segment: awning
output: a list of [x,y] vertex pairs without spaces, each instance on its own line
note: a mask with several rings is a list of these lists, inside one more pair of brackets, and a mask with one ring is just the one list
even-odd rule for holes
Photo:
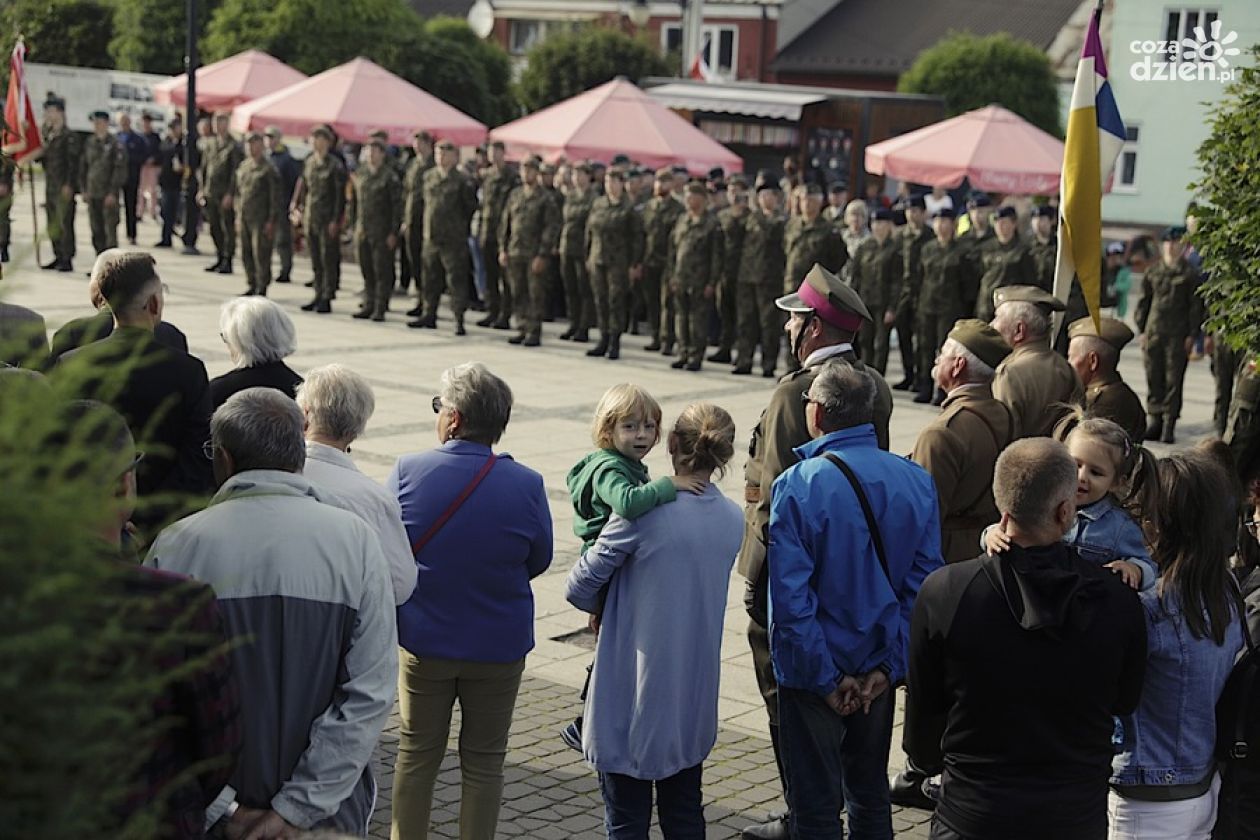
[[799,121],[804,106],[827,100],[827,94],[802,92],[760,91],[746,86],[726,88],[719,85],[666,84],[645,89],[646,93],[668,108],[693,111],[733,114],[763,118]]

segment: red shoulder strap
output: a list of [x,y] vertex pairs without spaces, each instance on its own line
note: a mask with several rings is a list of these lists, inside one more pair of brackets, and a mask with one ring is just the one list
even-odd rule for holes
[[413,556],[418,556],[425,546],[456,512],[474,491],[491,470],[499,458],[492,453],[475,476],[423,535],[411,545]]

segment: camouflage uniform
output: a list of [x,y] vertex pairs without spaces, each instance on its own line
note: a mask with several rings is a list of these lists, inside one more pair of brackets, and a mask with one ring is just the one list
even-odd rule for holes
[[1146,271],[1143,280],[1143,295],[1135,310],[1135,320],[1140,332],[1144,334],[1144,357],[1147,380],[1147,411],[1151,417],[1173,422],[1178,419],[1182,405],[1182,389],[1188,357],[1185,341],[1197,334],[1202,324],[1204,309],[1199,293],[1200,273],[1183,257],[1174,267],[1168,267],[1162,260]]
[[754,349],[761,345],[763,373],[768,375],[774,372],[783,336],[784,314],[774,303],[783,293],[785,256],[783,249],[785,217],[779,213],[768,217],[759,209],[747,214],[742,259],[737,281],[737,346],[736,371],[751,371]]
[[891,325],[885,324],[885,313],[896,310],[901,298],[901,286],[904,280],[902,248],[896,237],[890,234],[881,245],[874,235],[863,241],[856,250],[852,274],[856,290],[870,312],[874,322],[864,322],[859,338],[861,358],[882,375],[886,370],[889,351]]
[[328,233],[329,224],[340,224],[345,206],[345,188],[347,181],[347,173],[344,165],[334,153],[330,152],[321,161],[316,153],[305,159],[303,174],[305,188],[303,217],[305,234],[310,255],[317,299],[324,302],[332,300],[339,284],[341,253],[339,233],[335,235]]
[[731,206],[718,212],[718,222],[721,230],[723,259],[720,281],[717,291],[717,303],[721,326],[718,344],[718,354],[730,357],[735,341],[737,322],[737,294],[736,289],[745,234],[746,219],[749,212],[746,208],[737,216]]
[[244,157],[240,145],[230,137],[223,138],[215,137],[206,138],[202,147],[201,170],[199,180],[205,199],[204,213],[220,261],[229,264],[235,253],[235,207],[223,207],[222,202],[225,196],[230,195],[233,189],[233,177]]
[[722,239],[720,226],[714,214],[703,211],[699,219],[685,212],[676,223],[670,237],[666,268],[662,279],[676,303],[676,333],[679,343],[679,358],[676,365],[695,370],[701,367],[707,342],[711,304],[722,270]]
[[[88,138],[82,155],[80,181],[87,204],[93,246],[97,254],[107,249],[117,247],[117,228],[119,221],[120,192],[127,176],[127,160],[121,145],[114,135],[108,135],[103,139],[93,135]],[[113,198],[111,205],[107,205],[105,200],[108,196]]]
[[287,224],[284,214],[284,188],[276,168],[265,157],[256,161],[251,158],[244,161],[235,173],[235,193],[238,201],[241,242],[241,255],[250,291],[255,294],[264,295],[271,281],[271,254],[279,227]]
[[361,311],[375,318],[383,318],[387,310],[395,280],[394,267],[394,249],[388,241],[389,237],[395,237],[400,227],[402,214],[401,185],[395,168],[386,160],[374,171],[368,163],[360,167],[355,174],[350,216],[355,220],[355,239],[360,268],[364,281],[365,295]]
[[[986,322],[994,318],[993,293],[998,288],[1015,285],[1025,285],[1040,286],[1036,263],[1028,246],[1016,235],[1008,243],[1003,243],[995,236],[986,240],[977,249],[982,274],[975,306],[975,317]],[[1041,286],[1047,291],[1053,291],[1053,281],[1050,286]]]
[[1049,291],[1053,291],[1057,256],[1057,237],[1052,234],[1048,240],[1043,242],[1034,237],[1028,244],[1028,249],[1033,261],[1036,279],[1033,284]]
[[[68,263],[76,253],[74,230],[75,204],[74,195],[80,192],[81,177],[80,164],[81,150],[79,136],[64,126],[57,131],[45,126],[43,130],[44,153],[42,159],[45,175],[47,229],[57,260]],[[69,188],[70,196],[62,195],[65,187]]]
[[663,346],[670,349],[675,342],[674,305],[667,284],[662,284],[662,276],[666,268],[671,233],[680,216],[685,212],[683,205],[671,195],[653,197],[643,209],[643,226],[645,237],[642,277],[640,281],[640,293],[652,342],[649,347]]
[[820,215],[810,223],[802,216],[792,217],[785,225],[783,236],[783,249],[785,256],[785,265],[782,294],[788,294],[796,291],[807,274],[816,263],[836,274],[841,274],[850,256],[842,236],[832,223]]
[[[469,179],[455,166],[448,173],[435,166],[423,175],[423,230],[422,271],[424,302],[422,318],[436,319],[436,313],[444,288],[450,292],[452,312],[460,325],[468,305],[468,276],[472,272],[468,241],[470,221],[477,207],[475,188]],[[490,264],[497,264],[497,252],[483,251],[487,272],[487,294],[490,294]],[[511,301],[510,296],[505,302],[510,313]]]
[[931,372],[937,353],[957,320],[964,317],[974,305],[979,281],[979,269],[973,250],[954,238],[944,245],[935,237],[923,246],[920,257],[922,280],[919,290],[916,336],[918,390],[922,393],[932,391]]
[[551,193],[540,182],[531,187],[522,185],[513,190],[502,215],[498,232],[498,242],[508,257],[507,272],[514,300],[520,335],[536,338],[541,335],[541,321],[545,314],[547,291],[546,268],[536,274],[530,265],[535,257],[549,262],[556,247],[560,231],[560,214]]
[[505,165],[501,170],[490,167],[483,173],[481,188],[481,210],[479,240],[486,274],[486,298],[487,316],[485,321],[507,325],[513,312],[513,295],[510,282],[499,266],[498,257],[501,247],[498,235],[502,215],[510,194],[521,182],[515,171]]
[[[402,225],[404,247],[412,273],[415,278],[418,302],[423,308],[423,225],[424,207],[423,180],[426,173],[435,166],[432,156],[422,158],[418,156],[410,161],[402,181],[403,208]],[[404,289],[406,284],[404,277]]]
[[562,224],[560,240],[560,265],[566,300],[566,308],[570,322],[569,335],[580,340],[585,339],[594,319],[594,297],[585,267],[585,230],[590,211],[597,196],[593,189],[589,188],[581,193],[574,189],[565,196],[562,212]]
[[915,349],[917,338],[916,328],[918,301],[922,278],[921,252],[924,245],[935,238],[930,227],[923,226],[916,230],[908,226],[900,234],[903,270],[901,292],[897,306],[896,326],[904,377],[902,388],[911,387],[915,379],[918,362]]
[[634,208],[628,195],[623,195],[620,202],[614,203],[605,195],[593,201],[587,223],[585,237],[586,264],[595,303],[596,320],[601,334],[601,342],[610,337],[619,337],[626,329],[627,297],[630,285],[627,271],[630,266],[640,264],[643,258],[644,236],[641,217]]

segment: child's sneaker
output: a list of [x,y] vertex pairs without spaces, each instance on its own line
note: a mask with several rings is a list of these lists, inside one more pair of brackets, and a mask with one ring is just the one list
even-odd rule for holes
[[561,739],[571,748],[579,752],[583,752],[582,741],[582,717],[578,717],[561,730]]

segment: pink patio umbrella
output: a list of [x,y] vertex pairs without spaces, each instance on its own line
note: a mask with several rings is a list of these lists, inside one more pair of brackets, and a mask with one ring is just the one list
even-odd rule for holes
[[374,130],[385,130],[392,145],[408,145],[417,129],[429,130],[436,138],[449,140],[461,146],[475,145],[485,140],[486,126],[439,99],[365,58],[358,58],[241,106],[233,111],[231,125],[237,131],[260,130],[273,124],[288,136],[304,136],[317,124],[328,123],[344,139],[353,142],[365,142]]
[[[198,107],[209,110],[234,108],[239,105],[306,79],[306,75],[264,52],[249,50],[198,69],[196,73]],[[159,104],[183,107],[186,103],[187,75],[182,74],[154,86],[154,99]]]
[[562,155],[571,160],[588,159],[607,163],[618,153],[624,154],[646,166],[684,165],[691,174],[703,175],[718,165],[728,172],[740,172],[743,163],[739,157],[622,77],[490,131],[490,139],[504,142],[509,157],[520,158],[533,153],[552,161]]
[[974,188],[989,192],[1035,195],[1047,195],[1059,192],[1064,143],[998,105],[990,105],[867,147],[865,154],[865,165],[867,172],[925,185],[955,188],[967,177]]

